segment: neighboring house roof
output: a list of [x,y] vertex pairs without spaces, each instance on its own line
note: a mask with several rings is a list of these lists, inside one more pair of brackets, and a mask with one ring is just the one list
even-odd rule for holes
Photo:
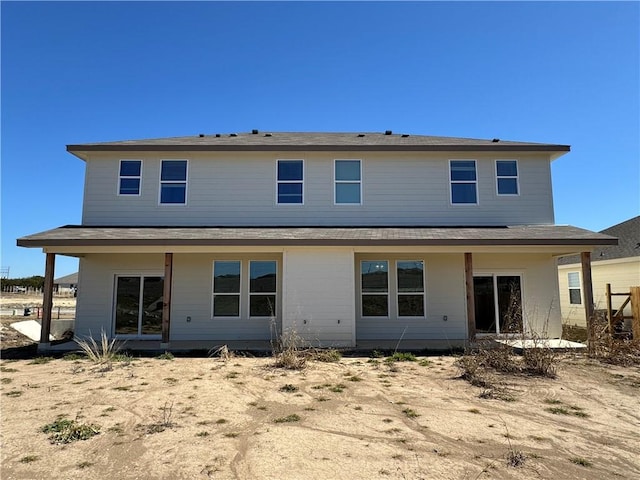
[[[614,246],[610,246],[602,248],[598,248],[594,250],[591,256],[592,262],[634,257],[640,257],[640,215],[603,230],[600,233],[612,236],[618,238],[618,244]],[[561,265],[580,263],[580,257],[575,255],[570,256],[566,256],[558,258],[558,264]]]
[[76,272],[56,279],[55,278],[53,283],[58,285],[63,284],[77,284],[78,282],[78,272]]
[[580,245],[615,245],[618,240],[609,236],[574,227],[546,225],[541,226],[467,227],[213,227],[176,227],[74,226],[70,225],[20,238],[16,241],[19,246],[32,247],[79,246],[120,246],[189,245],[193,246],[224,245],[381,245],[470,246],[484,245],[553,246]]
[[353,151],[534,151],[555,152],[559,155],[570,150],[570,146],[553,144],[507,141],[496,139],[477,139],[403,134],[365,132],[339,133],[285,132],[259,132],[254,129],[255,133],[211,134],[190,136],[67,145],[67,150],[83,159],[84,152],[97,151],[234,151],[328,151],[332,150]]

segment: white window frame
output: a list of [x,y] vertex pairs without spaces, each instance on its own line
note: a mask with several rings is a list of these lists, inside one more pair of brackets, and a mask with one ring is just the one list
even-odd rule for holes
[[[583,305],[582,294],[582,285],[581,276],[579,271],[574,271],[572,272],[567,272],[567,284],[569,296],[569,305]],[[579,296],[579,302],[575,303],[571,302],[571,290],[578,290]],[[571,276],[575,274],[576,277],[577,275],[578,287],[571,287]]]
[[[360,259],[359,270],[360,294],[360,310],[361,318],[372,319],[387,319],[391,318],[392,306],[390,302],[391,298],[390,294],[392,277],[390,276],[389,267],[391,263],[388,259],[377,258],[377,259]],[[362,266],[364,262],[387,262],[387,293],[377,292],[364,292],[362,283],[363,275]],[[387,295],[387,315],[377,316],[369,316],[365,315],[362,306],[362,300],[365,295],[371,296],[375,295],[378,296]]]
[[[395,259],[395,285],[396,307],[396,315],[398,319],[426,319],[426,276],[425,272],[426,268],[426,264],[424,259]],[[400,292],[398,273],[398,263],[402,262],[407,262],[422,263],[422,276],[423,288],[422,292]],[[400,307],[399,296],[415,296],[417,295],[422,295],[423,299],[423,315],[415,316],[401,316],[399,311]]]
[[[189,179],[189,159],[179,158],[174,159],[168,158],[170,159],[160,159],[159,180],[158,201],[158,205],[165,207],[168,206],[186,206],[188,203]],[[186,162],[185,177],[184,181],[169,180],[163,181],[162,178],[162,166],[164,161],[181,161]],[[164,203],[161,201],[162,197],[162,184],[185,184],[185,199],[184,203]]]
[[[305,204],[305,180],[306,174],[305,163],[304,159],[296,158],[289,159],[283,158],[285,159],[277,159],[275,167],[276,187],[275,192],[275,201],[276,205],[281,206],[300,206]],[[300,203],[280,203],[278,193],[280,184],[302,184],[302,198]],[[281,161],[286,162],[302,162],[302,180],[279,180],[278,173],[278,166]]]
[[[525,305],[525,279],[524,272],[517,270],[484,270],[482,271],[474,271],[472,277],[492,277],[494,302],[494,308],[496,328],[496,332],[492,333],[479,332],[475,335],[479,337],[484,337],[500,335],[507,336],[511,335],[516,336],[528,333],[526,318]],[[520,277],[520,292],[521,296],[522,326],[523,332],[505,333],[500,333],[499,305],[497,291],[497,277],[503,277],[506,276]]]
[[[334,189],[333,201],[334,205],[339,206],[356,206],[363,205],[364,192],[363,191],[363,184],[362,180],[363,176],[363,164],[362,159],[356,159],[340,158],[338,159],[334,159],[333,171]],[[357,161],[359,164],[359,181],[351,180],[337,180],[336,175],[336,167],[338,161]],[[358,203],[349,203],[337,202],[337,184],[359,184],[360,200]]]
[[[118,196],[127,197],[132,197],[141,196],[142,186],[143,163],[142,159],[120,159],[118,167],[118,170],[117,193]],[[139,181],[138,194],[124,194],[120,193],[121,188],[121,183],[122,179],[138,179]],[[137,176],[122,176],[121,173],[122,163],[126,161],[127,162],[131,162],[135,161],[140,163],[140,174]]]
[[[237,319],[242,317],[242,296],[243,264],[242,260],[234,259],[214,259],[212,262],[212,279],[211,290],[212,294],[211,309],[211,318],[216,320],[219,319]],[[215,293],[215,262],[235,262],[239,263],[240,269],[240,278],[239,289],[237,293]],[[238,316],[215,316],[215,295],[224,296],[238,296]]]
[[[164,271],[123,271],[114,273],[114,279],[112,297],[111,331],[112,337],[120,339],[138,339],[155,340],[163,338],[161,334],[157,334],[153,335],[136,333],[137,334],[117,334],[116,330],[117,289],[118,281],[118,277],[136,277],[141,278],[139,294],[139,300],[143,298],[144,286],[144,278],[149,277],[160,277],[164,279]],[[141,330],[142,314],[143,306],[142,302],[140,302],[138,316],[138,322],[137,327],[139,333]]]
[[[247,293],[247,318],[256,320],[278,318],[278,307],[279,303],[278,296],[278,286],[280,273],[278,260],[270,259],[255,259],[247,261],[247,279],[246,283]],[[271,262],[275,263],[276,281],[274,292],[251,292],[251,262]],[[251,316],[251,297],[254,295],[274,295],[276,304],[272,315],[266,316]]]
[[[496,159],[495,162],[496,191],[496,196],[509,196],[514,197],[520,195],[519,172],[520,172],[518,159]],[[499,179],[516,179],[516,185],[517,193],[500,193],[499,188]],[[516,166],[516,175],[498,175],[498,162],[514,162]]]
[[[479,199],[479,189],[478,170],[477,159],[463,159],[457,158],[455,159],[449,159],[448,180],[450,188],[449,187],[450,195],[450,205],[456,207],[461,207],[476,206],[480,204]],[[458,184],[474,184],[475,188],[475,193],[476,199],[475,203],[457,203],[453,202],[453,183]],[[452,180],[451,176],[452,172],[452,162],[458,162],[463,161],[468,162],[470,161],[474,163],[475,174],[476,180]]]

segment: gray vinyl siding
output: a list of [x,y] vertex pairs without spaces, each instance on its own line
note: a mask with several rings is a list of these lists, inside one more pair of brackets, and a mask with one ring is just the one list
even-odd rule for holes
[[[355,270],[356,280],[356,342],[363,340],[392,340],[400,342],[400,348],[403,340],[459,340],[467,338],[467,326],[465,301],[464,260],[463,254],[411,254],[395,255],[376,253],[374,254],[356,254]],[[397,260],[424,260],[426,301],[425,318],[414,318],[398,317],[395,313],[395,264]],[[389,291],[389,318],[362,317],[360,263],[364,260],[389,260]]]
[[[212,318],[212,277],[214,260],[242,260],[245,271],[249,260],[276,260],[278,264],[278,282],[277,309],[274,327],[280,330],[281,294],[281,255],[256,254],[252,255],[174,254],[170,340],[269,340],[275,336],[270,318],[247,318],[248,303],[247,288],[243,288],[241,299],[245,315],[237,319],[222,319]],[[90,254],[80,260],[81,284],[79,288],[76,316],[75,334],[80,337],[91,335],[97,338],[103,329],[109,335],[113,334],[114,285],[116,275],[164,275],[164,254]],[[247,275],[242,276],[243,285],[248,284]],[[192,320],[187,322],[187,316]]]
[[[177,155],[148,154],[119,156],[93,155],[87,162],[83,217],[84,225],[211,225],[222,226],[245,225],[263,226],[290,225],[485,225],[551,224],[554,222],[549,158],[542,154],[500,156],[464,154],[407,154],[328,152],[291,152],[286,154],[268,153],[188,153]],[[160,159],[188,159],[189,173],[186,205],[158,205]],[[449,185],[449,159],[477,159],[479,205],[451,205]],[[276,159],[303,159],[305,164],[304,205],[276,205]],[[362,163],[362,205],[334,205],[334,159],[360,159]],[[141,196],[117,196],[118,168],[120,158],[143,159]],[[498,196],[496,192],[495,158],[518,159],[520,196]]]

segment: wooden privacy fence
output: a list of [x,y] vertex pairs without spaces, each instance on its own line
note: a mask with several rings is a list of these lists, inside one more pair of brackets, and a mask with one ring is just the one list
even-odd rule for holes
[[[626,319],[632,319],[632,332],[634,340],[640,340],[640,286],[630,287],[630,292],[619,293],[611,292],[611,284],[606,284],[607,317],[609,324],[609,331],[612,336],[615,332],[615,327]],[[626,297],[620,307],[615,312],[612,307],[612,296],[619,296]],[[624,308],[631,303],[632,315],[624,315]]]

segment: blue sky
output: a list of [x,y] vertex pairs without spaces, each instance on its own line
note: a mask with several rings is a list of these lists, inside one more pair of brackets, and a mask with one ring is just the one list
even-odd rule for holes
[[[84,163],[66,152],[65,144],[252,130],[293,131],[381,131],[570,144],[573,151],[552,164],[556,221],[598,231],[639,214],[640,208],[640,2],[589,2],[525,3],[517,2],[299,3],[199,2],[1,2],[2,267],[10,267],[10,277],[44,274],[44,255],[38,250],[15,247],[15,238],[66,224],[80,224]],[[56,277],[76,271],[77,260],[58,257]]]

